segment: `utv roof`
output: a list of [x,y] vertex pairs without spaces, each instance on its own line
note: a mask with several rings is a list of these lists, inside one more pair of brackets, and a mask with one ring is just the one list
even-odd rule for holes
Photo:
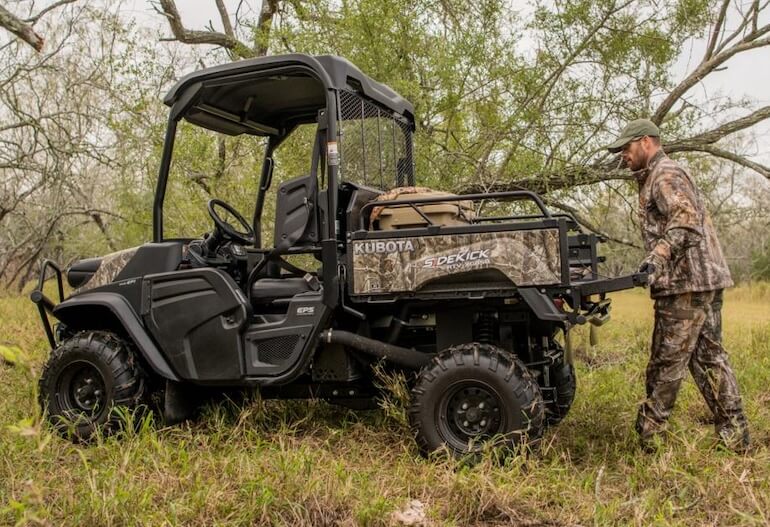
[[200,126],[231,135],[247,134],[258,135],[284,135],[298,124],[315,122],[319,109],[326,108],[328,90],[344,90],[356,92],[405,117],[414,126],[414,110],[412,104],[389,87],[370,78],[345,58],[330,55],[312,56],[301,53],[243,60],[200,70],[186,75],[173,86],[164,99],[164,103],[172,108],[171,117],[175,119],[183,118]]

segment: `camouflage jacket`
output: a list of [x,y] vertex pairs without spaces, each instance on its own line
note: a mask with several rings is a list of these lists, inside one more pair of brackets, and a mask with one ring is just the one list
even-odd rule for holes
[[693,180],[689,173],[660,150],[650,161],[648,168],[640,179],[639,208],[639,217],[644,246],[649,255],[647,259],[656,265],[656,272],[651,287],[652,298],[684,293],[717,290],[732,286],[733,282],[713,226]]

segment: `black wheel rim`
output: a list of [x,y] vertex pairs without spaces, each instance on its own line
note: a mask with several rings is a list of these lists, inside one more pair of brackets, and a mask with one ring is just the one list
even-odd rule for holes
[[502,433],[505,425],[501,399],[495,390],[486,383],[474,380],[457,383],[447,390],[441,400],[438,409],[439,427],[445,440],[450,447],[460,451],[468,451],[471,443],[478,443]]
[[61,408],[68,417],[75,418],[86,417],[94,420],[106,407],[107,397],[104,378],[98,368],[89,361],[76,361],[67,365],[60,374],[56,392]]

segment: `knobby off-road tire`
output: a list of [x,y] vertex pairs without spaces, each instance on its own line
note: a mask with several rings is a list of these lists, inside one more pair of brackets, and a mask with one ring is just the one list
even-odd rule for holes
[[413,389],[409,413],[410,422],[421,452],[426,455],[447,447],[450,454],[458,458],[480,453],[486,441],[492,441],[493,446],[512,451],[519,445],[533,445],[541,438],[545,417],[544,404],[538,384],[521,361],[509,352],[488,344],[470,343],[452,347],[438,354],[431,363],[422,370]]
[[565,361],[562,361],[551,368],[549,372],[551,385],[555,388],[556,394],[555,400],[547,404],[546,412],[547,425],[552,426],[556,425],[564,419],[569,411],[574,400],[576,389],[576,379],[574,367]]
[[81,332],[66,341],[52,352],[44,367],[39,383],[39,402],[49,421],[60,434],[75,441],[88,441],[99,428],[106,435],[118,430],[122,422],[119,409],[134,411],[145,402],[148,390],[144,375],[129,345],[123,340],[109,332]]

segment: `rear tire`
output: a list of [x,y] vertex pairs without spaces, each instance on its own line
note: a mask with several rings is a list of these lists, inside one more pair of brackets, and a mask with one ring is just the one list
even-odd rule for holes
[[421,452],[427,455],[445,447],[456,458],[477,454],[482,450],[484,443],[489,441],[505,450],[512,450],[521,445],[537,443],[542,434],[544,423],[544,405],[539,386],[522,362],[509,352],[488,344],[471,343],[452,347],[438,354],[430,364],[420,372],[412,392],[412,399],[409,410],[410,422]]
[[62,436],[78,441],[89,440],[99,428],[107,435],[119,429],[122,422],[119,409],[133,411],[145,401],[147,386],[143,373],[127,343],[113,334],[106,332],[81,332],[66,341],[52,352],[44,367],[39,383],[39,402],[49,421]]

